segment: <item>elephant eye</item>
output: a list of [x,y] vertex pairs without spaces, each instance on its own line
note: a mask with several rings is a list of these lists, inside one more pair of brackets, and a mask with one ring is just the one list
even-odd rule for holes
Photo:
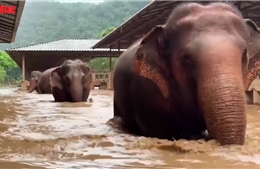
[[183,68],[187,73],[193,76],[195,76],[195,72],[196,72],[195,70],[196,66],[195,62],[192,56],[187,54],[186,54],[182,56],[181,60]]
[[193,61],[189,55],[185,54],[184,56],[183,54],[182,60],[183,64],[187,66],[192,66],[193,65]]

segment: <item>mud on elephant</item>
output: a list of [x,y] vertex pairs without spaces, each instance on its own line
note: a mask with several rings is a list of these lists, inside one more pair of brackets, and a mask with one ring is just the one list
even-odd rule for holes
[[51,89],[52,87],[52,93],[56,102],[83,102],[87,101],[91,88],[90,86],[92,81],[92,74],[90,68],[84,63],[81,60],[78,59],[74,60],[67,60],[59,67],[52,71],[50,79]]
[[137,42],[130,47],[119,57],[114,70],[114,119],[121,119],[121,124],[128,132],[145,136],[162,138],[167,139],[189,139],[200,136],[204,131],[208,130],[210,137],[216,139],[221,145],[234,144],[244,144],[246,131],[245,96],[244,87],[245,73],[247,69],[248,61],[252,56],[252,45],[250,45],[254,40],[255,36],[249,36],[258,33],[253,20],[244,20],[241,14],[236,8],[229,4],[223,3],[211,3],[207,5],[203,5],[196,3],[184,3],[175,8],[169,17],[165,25],[159,25],[155,27]]
[[36,90],[38,94],[51,94],[50,77],[51,72],[57,67],[53,67],[53,68],[48,69],[43,72],[37,71],[32,71],[31,74],[30,80],[30,84],[28,88],[28,93],[32,93],[35,89]]

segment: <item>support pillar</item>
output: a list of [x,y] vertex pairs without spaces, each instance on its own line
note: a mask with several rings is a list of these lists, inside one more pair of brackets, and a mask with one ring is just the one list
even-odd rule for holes
[[111,53],[111,46],[109,49],[109,69],[111,72],[112,68],[112,59],[111,56],[112,58]]
[[26,71],[25,73],[26,68],[25,65],[26,67],[25,59],[25,55],[23,55],[22,58],[22,79],[21,90],[27,90],[28,82],[26,80]]
[[109,47],[109,69],[108,80],[108,84],[107,88],[110,90],[114,89],[113,88],[112,79],[111,74],[112,76],[112,60],[111,56],[112,58],[111,53],[111,47]]
[[25,55],[23,55],[22,58],[22,80],[25,81]]

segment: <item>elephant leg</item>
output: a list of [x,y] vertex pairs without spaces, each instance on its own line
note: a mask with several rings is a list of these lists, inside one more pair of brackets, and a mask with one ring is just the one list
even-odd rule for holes
[[53,87],[52,90],[52,94],[54,98],[55,102],[68,102],[69,101],[66,91],[63,90],[56,87]]
[[[151,109],[149,103],[142,102],[142,100],[137,99],[134,103],[134,112],[139,129],[140,128],[142,135],[146,136],[147,137],[156,137],[162,139],[167,139],[172,140],[184,138],[182,139],[198,139],[205,138],[203,135],[202,130],[194,130],[191,126],[190,130],[192,131],[187,130],[186,124],[184,124],[189,122],[182,121],[178,121],[178,117],[173,115],[171,115],[171,112],[167,112],[162,108],[158,106],[153,106]],[[194,125],[193,127],[196,128]]]
[[[120,124],[126,133],[127,132],[133,134],[139,135],[140,133],[139,129],[136,122],[135,118],[133,115],[133,111],[131,99],[130,94],[126,94],[130,92],[129,91],[125,91],[120,93],[118,92],[114,93],[114,119],[116,119],[116,121],[120,121]],[[121,98],[119,99],[116,98]],[[118,120],[119,119],[121,120]]]
[[37,93],[39,94],[43,94],[43,91],[40,86],[38,87],[37,88]]
[[90,93],[90,89],[83,89],[83,97],[82,101],[84,102],[87,101],[88,98]]
[[156,137],[162,139],[179,139],[181,136],[181,131],[174,127],[173,118],[166,115],[170,112],[165,112],[162,108],[153,106],[154,107],[150,108],[149,104],[145,104],[142,100],[136,99],[134,102],[134,112],[137,123],[142,135],[148,137]]
[[115,100],[115,97],[113,101],[114,103],[113,102],[114,107],[113,105],[114,109],[114,117],[120,117],[120,110],[118,105]]
[[[190,119],[184,119],[180,116],[180,112],[175,111],[168,111],[174,109],[169,107],[172,103],[163,96],[158,88],[155,83],[151,83],[150,79],[141,78],[137,78],[132,85],[132,93],[135,93],[135,96],[133,100],[133,104],[134,110],[133,110],[135,118],[142,134],[147,137],[156,137],[162,139],[181,139],[179,138],[190,139],[200,136],[203,130],[199,124],[196,128],[196,124],[198,124],[201,122],[197,122],[197,119],[191,119],[191,121],[196,121],[189,125]],[[143,85],[147,86],[145,88],[141,87]]]
[[[121,131],[133,134],[140,134],[137,124],[134,119],[135,118],[126,118],[128,117],[123,118],[121,117],[120,108],[117,103],[114,97],[114,117],[110,119],[107,123],[114,128],[121,130]],[[129,112],[128,115],[126,116],[129,116]]]
[[47,94],[51,94],[52,93],[51,90],[51,86],[48,84],[44,84],[44,88],[43,88],[45,93]]

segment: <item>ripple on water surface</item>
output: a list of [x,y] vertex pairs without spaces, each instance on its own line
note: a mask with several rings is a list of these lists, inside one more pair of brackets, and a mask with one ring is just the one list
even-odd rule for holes
[[122,133],[106,125],[107,120],[113,116],[113,92],[109,91],[95,90],[91,91],[91,96],[94,102],[90,103],[54,103],[52,95],[47,94],[39,95],[35,93],[30,94],[12,89],[0,89],[0,129],[1,133],[0,142],[0,164],[5,168],[94,168],[148,168],[152,167],[165,168],[209,168],[216,167],[259,168],[260,164],[260,147],[258,142],[260,135],[260,116],[259,107],[255,106],[247,106],[248,115],[247,138],[246,145],[242,146],[228,146],[222,147],[217,145],[214,141],[204,142],[203,140],[193,141],[180,140],[175,142],[163,140],[141,137],[137,137]]

